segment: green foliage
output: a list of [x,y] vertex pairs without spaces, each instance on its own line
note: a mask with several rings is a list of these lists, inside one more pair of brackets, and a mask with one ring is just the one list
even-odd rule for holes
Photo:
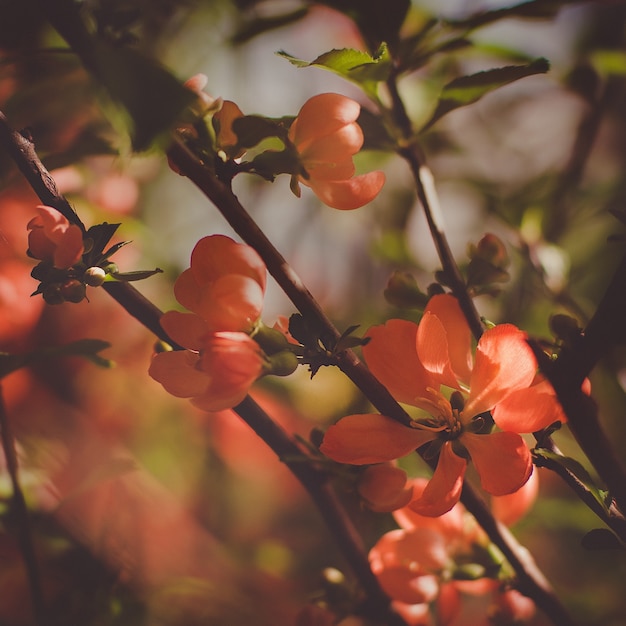
[[474,103],[490,92],[498,88],[526,77],[546,73],[549,69],[549,63],[546,59],[540,58],[527,65],[508,66],[479,72],[474,74],[460,77],[445,85],[440,95],[436,109],[431,117],[421,130],[423,131],[429,128],[445,115],[461,107]]
[[98,353],[110,347],[108,342],[96,339],[91,339],[85,338],[61,346],[48,348],[42,348],[32,352],[24,354],[18,354],[0,353],[0,379],[21,368],[43,360],[54,359],[59,357],[72,356],[79,356],[91,362],[96,365],[107,368],[111,367],[113,363]]
[[298,68],[311,67],[319,67],[333,72],[347,79],[360,85],[367,94],[375,98],[377,90],[377,83],[388,79],[391,68],[391,59],[387,45],[382,43],[374,56],[362,51],[351,49],[332,50],[319,56],[310,62],[299,59],[283,51],[277,53]]

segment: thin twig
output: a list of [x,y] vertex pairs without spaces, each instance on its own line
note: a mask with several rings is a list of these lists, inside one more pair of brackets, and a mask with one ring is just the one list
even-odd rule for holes
[[19,478],[18,460],[15,445],[15,440],[5,406],[2,389],[0,384],[0,434],[7,468],[12,486],[12,500],[17,520],[18,543],[26,571],[30,589],[34,618],[39,626],[46,624],[46,611],[43,591],[41,583],[40,569],[35,551],[28,508],[20,485]]
[[[391,608],[391,601],[382,590],[369,565],[365,549],[357,531],[328,483],[328,476],[308,463],[287,460],[302,457],[302,451],[282,428],[274,421],[248,396],[242,403],[233,409],[285,463],[310,494],[365,594],[361,609],[364,615],[378,619],[390,626],[406,626],[405,622]],[[121,282],[105,282],[103,288],[128,312],[161,339],[176,349],[182,349],[162,329],[159,322],[162,312],[130,284]],[[51,176],[38,158],[32,145],[26,150],[12,151],[10,155],[22,165],[27,154],[30,166],[20,169],[37,194],[45,197],[48,205],[56,208],[67,206],[67,201],[58,191]],[[10,143],[24,139],[10,131],[5,118],[0,111],[0,128],[4,127],[5,131],[0,137]],[[65,214],[74,224],[78,218],[77,214]]]
[[[257,250],[271,274],[302,314],[312,320],[331,337],[339,337],[339,332],[334,327],[296,274],[247,213],[230,188],[221,181],[196,158],[181,141],[175,140],[168,152],[169,160],[203,191],[242,239]],[[559,626],[573,626],[574,621],[537,568],[529,554],[508,531],[505,527],[496,521],[484,501],[470,485],[465,484],[461,501],[489,535],[492,542],[503,552],[518,575],[525,593]],[[380,412],[405,424],[410,418],[384,387],[351,351],[347,350],[337,357],[338,365]]]

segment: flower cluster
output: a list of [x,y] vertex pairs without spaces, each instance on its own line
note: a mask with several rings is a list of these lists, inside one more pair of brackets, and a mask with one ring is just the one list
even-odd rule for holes
[[369,343],[362,349],[368,366],[399,401],[421,409],[424,413],[407,426],[379,414],[358,414],[345,417],[326,432],[321,448],[324,454],[339,462],[359,465],[386,462],[406,455],[418,448],[429,446],[425,453],[428,458],[438,459],[432,479],[419,497],[414,497],[408,506],[420,515],[437,516],[450,510],[459,499],[467,466],[470,458],[478,472],[483,488],[492,495],[501,496],[518,490],[528,479],[532,471],[531,453],[520,434],[539,430],[558,420],[565,418],[550,385],[537,379],[536,359],[526,340],[526,334],[510,324],[501,324],[484,332],[472,356],[470,329],[455,298],[450,295],[438,295],[431,298],[419,325],[405,320],[391,320],[368,331]]
[[[194,405],[204,410],[215,411],[233,407],[243,400],[252,384],[262,375],[271,372],[276,373],[276,366],[251,336],[259,327],[266,282],[266,267],[259,255],[249,246],[237,243],[222,234],[202,238],[196,245],[191,256],[191,266],[180,275],[175,284],[174,291],[177,301],[190,312],[168,311],[161,318],[161,325],[168,335],[186,350],[160,352],[153,357],[148,373],[175,397],[190,398]],[[295,368],[297,362],[294,353],[278,351]],[[276,332],[274,337],[287,344],[282,333]]]
[[[460,611],[462,594],[488,595],[492,606],[491,611],[494,616],[506,612],[511,622],[520,623],[534,614],[534,603],[506,585],[506,575],[496,554],[489,551],[489,539],[461,504],[457,503],[450,511],[436,518],[421,516],[408,507],[398,508],[393,515],[400,528],[385,533],[369,551],[370,565],[381,586],[393,601],[396,609],[410,626],[425,626],[431,624],[431,607],[436,611],[438,625],[452,624]],[[503,512],[504,521],[511,523],[526,512],[534,501],[537,483],[532,479],[519,491],[504,497],[506,501],[494,497],[492,504],[495,512]],[[419,497],[428,485],[426,479],[413,479],[406,484]],[[515,518],[507,515],[509,508],[516,511]]]

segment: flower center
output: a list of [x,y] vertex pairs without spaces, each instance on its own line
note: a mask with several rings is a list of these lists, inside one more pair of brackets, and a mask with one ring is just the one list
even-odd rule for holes
[[419,404],[431,414],[432,419],[420,424],[419,427],[441,433],[441,436],[448,440],[457,439],[463,431],[463,424],[460,417],[464,404],[464,400],[462,394],[457,391],[453,392],[449,400],[437,390],[429,387],[427,390],[430,396],[426,398],[419,398]]

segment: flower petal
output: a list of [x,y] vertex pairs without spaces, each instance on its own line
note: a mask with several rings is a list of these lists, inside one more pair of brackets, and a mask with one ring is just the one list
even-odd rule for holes
[[436,382],[431,374],[424,368],[418,357],[416,350],[416,339],[418,327],[415,323],[406,320],[390,319],[383,325],[371,327],[367,332],[365,336],[371,340],[363,347],[363,354],[369,368],[372,372],[387,388],[398,401],[409,404],[415,404],[418,398],[428,396],[427,388],[436,386]]
[[193,313],[184,313],[177,311],[168,311],[161,316],[160,321],[161,326],[171,339],[185,348],[190,350],[199,351],[202,347],[202,338],[207,334],[208,330],[207,326],[203,319]]
[[200,239],[195,246],[191,255],[191,269],[198,285],[212,282],[221,276],[228,274],[241,274],[252,278],[257,281],[264,291],[266,283],[266,266],[256,251],[251,247],[245,244],[238,243],[223,235],[212,235]]
[[356,414],[344,417],[336,424],[330,427],[325,434],[320,451],[330,458],[338,462],[358,465],[378,463],[389,461],[405,456],[436,436],[431,432],[407,427],[390,418],[377,414]]
[[566,422],[566,417],[551,385],[546,380],[541,383],[513,392],[497,404],[492,413],[496,425],[502,430],[520,433],[530,433],[543,429],[557,421]]
[[408,508],[423,516],[436,517],[450,511],[459,500],[463,484],[463,480],[467,465],[467,461],[454,453],[450,442],[445,442],[442,447],[436,468],[433,476],[424,490],[422,495],[408,504]]
[[360,113],[361,106],[355,101],[345,96],[333,93],[326,93],[316,95],[307,100],[300,110],[296,119],[290,128],[289,135],[290,140],[295,144],[299,151],[306,149],[308,143],[313,140],[331,134],[343,126],[356,121]]
[[238,274],[220,276],[216,281],[201,292],[196,312],[204,319],[209,329],[216,331],[238,331],[249,332],[260,316],[262,311],[264,294],[260,285],[250,277]]
[[307,169],[309,164],[323,163],[328,162],[332,163],[344,161],[359,152],[363,144],[364,139],[363,132],[357,123],[353,122],[342,127],[330,134],[315,138],[310,142],[306,149],[299,151],[300,158]]
[[441,322],[446,331],[450,363],[458,380],[467,384],[469,383],[473,364],[472,349],[472,336],[470,328],[458,302],[454,296],[447,294],[433,296],[429,301],[425,311],[429,312],[436,316]]
[[341,210],[352,210],[363,206],[373,200],[381,190],[385,182],[385,174],[381,171],[373,171],[347,180],[335,181],[326,181],[310,180],[306,182],[316,195],[329,207]]
[[521,488],[531,475],[532,469],[532,461],[530,452],[525,442],[518,434],[511,432],[497,432],[485,435],[479,435],[465,432],[460,439],[468,451],[480,477],[482,487],[489,493],[498,496],[509,494]]
[[503,324],[485,331],[478,343],[475,362],[470,381],[470,393],[463,412],[467,420],[480,413],[490,410],[512,392],[529,386],[534,379],[537,367],[536,359],[526,340],[527,335],[513,325]]
[[416,341],[416,350],[422,363],[425,368],[437,382],[437,387],[442,384],[452,388],[460,388],[450,363],[448,337],[446,330],[438,317],[426,310],[418,326]]
[[149,369],[149,375],[163,385],[167,392],[177,397],[189,398],[203,393],[209,384],[209,379],[206,374],[200,371],[195,367],[199,359],[198,355],[187,351],[172,351],[157,354],[153,357]]

